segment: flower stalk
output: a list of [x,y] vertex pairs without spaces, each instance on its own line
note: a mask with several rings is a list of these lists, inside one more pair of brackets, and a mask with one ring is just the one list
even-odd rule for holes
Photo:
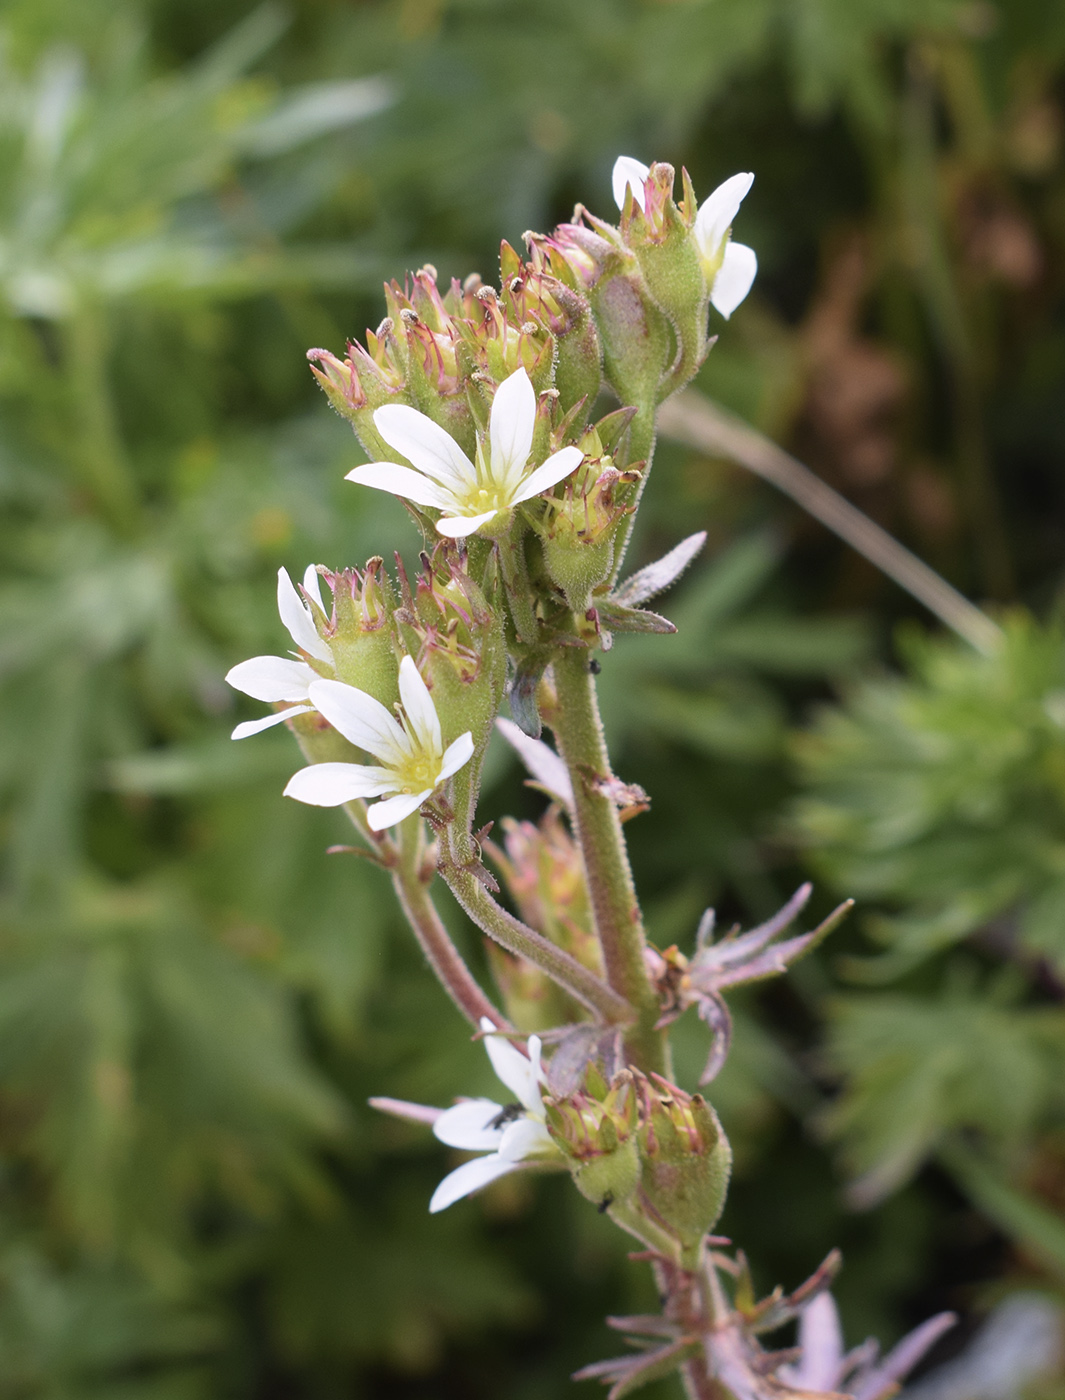
[[429,893],[429,886],[436,872],[436,854],[426,845],[423,823],[414,815],[401,822],[389,864],[392,882],[399,904],[435,975],[458,1009],[476,1029],[486,1020],[498,1029],[508,1031],[512,1029],[508,1021],[495,1007],[473,976],[444,926]]
[[553,663],[557,700],[549,718],[571,778],[576,827],[586,875],[596,931],[601,944],[608,983],[635,1012],[633,1024],[626,1030],[625,1043],[633,1064],[646,1071],[670,1074],[668,1042],[656,1028],[661,1006],[646,969],[646,938],[617,806],[607,790],[612,775],[592,672],[586,651],[562,648]]

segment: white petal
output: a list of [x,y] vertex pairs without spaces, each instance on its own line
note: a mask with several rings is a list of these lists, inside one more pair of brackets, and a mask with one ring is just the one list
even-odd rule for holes
[[309,611],[297,592],[286,570],[282,567],[278,573],[278,583],[277,596],[279,613],[282,621],[296,645],[307,653],[332,665],[333,660],[330,648],[319,636]]
[[308,594],[313,602],[319,605],[328,617],[322,598],[320,579],[316,565],[312,564],[307,566],[303,580],[303,591]]
[[440,724],[431,695],[411,656],[403,656],[399,669],[399,690],[404,712],[408,721],[408,727],[419,747],[428,753],[440,755],[443,747]]
[[530,1159],[553,1155],[558,1152],[544,1124],[537,1119],[523,1117],[507,1125],[497,1150],[499,1155],[505,1160],[515,1163]]
[[[538,1083],[539,1057],[537,1053],[536,1064],[505,1039],[497,1035],[487,1034],[484,1039],[485,1047],[497,1076],[527,1110],[538,1115],[544,1111]],[[535,1049],[539,1051],[539,1039],[530,1036],[530,1051],[536,1041]]]
[[474,750],[474,744],[471,732],[467,731],[453,742],[444,753],[437,783],[442,783],[462,767],[472,757]]
[[443,428],[421,412],[405,405],[387,405],[376,410],[373,416],[375,426],[383,439],[420,471],[447,487],[469,488],[476,485],[476,473],[473,465],[457,443]]
[[409,742],[399,723],[380,702],[363,691],[338,681],[318,680],[309,688],[309,698],[322,715],[350,742],[372,754],[387,766],[396,767],[405,762],[410,750]]
[[727,319],[746,297],[757,273],[757,256],[748,246],[730,241],[726,246],[722,263],[716,275],[709,299],[717,310]]
[[296,772],[285,787],[283,794],[309,805],[333,807],[358,798],[371,798],[393,789],[397,786],[392,773],[371,766],[331,762],[312,765]]
[[237,740],[254,735],[282,723],[291,717],[297,714],[313,712],[313,707],[308,706],[294,706],[269,715],[263,719],[243,722],[235,727],[231,735],[231,739]]
[[717,187],[699,208],[694,227],[694,235],[705,256],[713,259],[732,224],[743,200],[751,188],[754,178],[753,173],[745,172],[731,177]]
[[436,522],[436,528],[439,533],[450,538],[464,538],[475,533],[479,527],[494,518],[500,512],[493,510],[488,512],[466,517],[458,516],[444,517]]
[[454,509],[456,503],[450,493],[420,472],[392,463],[379,462],[359,466],[346,474],[346,479],[397,495],[421,505],[439,509]]
[[531,449],[536,415],[536,395],[525,368],[520,368],[498,386],[491,408],[489,430],[491,454],[491,472],[496,483],[502,485],[512,471],[518,476],[525,465]]
[[467,1150],[496,1151],[503,1136],[502,1128],[488,1126],[504,1111],[500,1105],[483,1098],[457,1104],[443,1112],[434,1122],[433,1132],[439,1140],[450,1146]]
[[270,703],[281,701],[308,701],[310,683],[320,678],[306,662],[271,656],[263,656],[249,659],[232,667],[225,677],[226,682],[243,693],[259,700]]
[[615,162],[612,175],[612,186],[614,198],[619,210],[624,210],[627,187],[631,186],[636,202],[642,206],[644,198],[644,184],[650,172],[648,167],[633,158],[621,155]]
[[367,814],[367,821],[372,831],[380,831],[397,824],[408,816],[417,811],[432,794],[433,789],[428,789],[416,794],[399,794],[369,808]]
[[514,504],[522,502],[549,489],[568,476],[572,474],[583,459],[583,454],[578,447],[570,446],[562,449],[550,457],[524,480],[514,498]]
[[430,1202],[429,1213],[438,1213],[460,1199],[477,1191],[496,1179],[515,1170],[515,1164],[504,1160],[493,1154],[468,1162],[451,1172],[437,1187]]
[[527,735],[514,722],[499,716],[494,723],[510,745],[515,749],[532,778],[565,806],[572,809],[574,804],[574,798],[571,780],[567,768],[559,756],[548,744]]

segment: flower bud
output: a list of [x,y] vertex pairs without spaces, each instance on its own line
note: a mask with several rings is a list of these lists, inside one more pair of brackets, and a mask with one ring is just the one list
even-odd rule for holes
[[[634,510],[636,493],[641,474],[638,470],[618,471],[609,456],[586,458],[584,465],[565,483],[563,497],[549,500],[540,530],[545,564],[552,579],[562,590],[572,611],[583,614],[590,606],[593,589],[608,579],[613,569],[617,525]],[[586,442],[580,445],[587,453],[593,444]]]
[[567,413],[582,401],[590,411],[600,389],[602,353],[590,303],[583,293],[540,266],[524,263],[512,247],[503,241],[500,262],[503,290],[509,314],[517,324],[540,324],[551,334],[555,347],[553,382],[562,412]]
[[369,560],[364,570],[348,569],[337,572],[322,571],[321,576],[331,591],[333,600],[330,618],[319,624],[321,633],[332,651],[337,679],[363,690],[390,708],[398,699],[398,663],[393,640],[392,615],[395,603],[392,585],[384,571],[380,556]]
[[636,1138],[637,1096],[631,1073],[623,1070],[601,1099],[586,1090],[559,1100],[545,1099],[546,1123],[549,1134],[565,1156],[577,1189],[603,1211],[629,1201],[640,1179],[640,1162]]
[[653,1212],[679,1240],[684,1253],[690,1256],[720,1215],[726,1195],[731,1166],[731,1150],[714,1110],[700,1095],[691,1096],[658,1076],[653,1076],[654,1084],[641,1075],[638,1081],[641,1093],[641,1119],[638,1137],[642,1164],[641,1195]]
[[689,381],[704,360],[709,348],[707,330],[709,294],[700,252],[692,231],[697,207],[688,176],[684,171],[685,198],[680,208],[672,200],[674,169],[666,163],[656,163],[651,167],[644,186],[644,201],[637,201],[630,190],[621,222],[621,235],[627,247],[636,254],[648,293],[669,319],[677,339],[676,357],[664,392],[671,392]]
[[400,562],[403,603],[394,614],[405,644],[418,661],[445,733],[471,731],[478,750],[486,743],[503,697],[506,675],[506,651],[501,617],[466,570],[467,559],[451,543],[439,545],[432,558],[422,555],[422,567],[412,590]]
[[[475,426],[466,391],[466,380],[459,351],[463,329],[437,288],[435,268],[427,264],[417,272],[405,290],[394,281],[386,286],[386,299],[405,358],[407,388],[414,406],[444,428],[468,455],[473,453],[475,442]],[[454,286],[450,298],[452,306],[457,305],[462,292]]]
[[530,246],[535,252],[534,261],[546,262],[558,276],[565,269],[566,279],[584,290],[590,302],[601,342],[604,375],[622,404],[643,406],[657,403],[659,384],[677,355],[673,328],[646,285],[636,254],[626,246],[618,230],[578,206],[577,215],[585,222],[559,225],[550,237],[530,237]]
[[375,333],[366,331],[367,349],[353,342],[348,343],[348,357],[342,361],[325,349],[312,349],[307,352],[312,372],[325,392],[333,408],[351,423],[364,449],[371,460],[387,458],[389,450],[375,429],[372,416],[375,409],[387,403],[409,404],[411,399],[407,389],[406,366],[391,318],[386,318]]

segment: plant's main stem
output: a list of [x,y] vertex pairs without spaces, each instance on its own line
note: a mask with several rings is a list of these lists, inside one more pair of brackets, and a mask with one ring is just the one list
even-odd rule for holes
[[551,721],[562,756],[570,773],[574,794],[575,818],[596,929],[601,944],[608,983],[632,1008],[636,1019],[625,1035],[629,1057],[640,1069],[670,1075],[668,1041],[654,1026],[660,1015],[659,1001],[646,971],[644,930],[616,804],[601,788],[612,775],[587,650],[567,647],[555,655],[554,670],[558,704]]
[[486,1017],[502,1030],[512,1029],[508,1021],[493,1005],[470,972],[443,924],[429,894],[427,874],[431,880],[434,867],[427,868],[421,821],[415,814],[401,825],[395,863],[391,868],[393,886],[404,913],[433,971],[456,1006],[475,1028],[479,1029],[482,1017]]

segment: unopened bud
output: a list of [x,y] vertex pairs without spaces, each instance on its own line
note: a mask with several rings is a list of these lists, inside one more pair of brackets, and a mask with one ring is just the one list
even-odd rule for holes
[[664,392],[672,392],[690,380],[705,358],[710,344],[707,337],[708,289],[699,249],[692,231],[697,207],[686,171],[684,175],[685,198],[680,208],[672,200],[674,169],[666,163],[656,163],[651,167],[644,186],[644,201],[627,200],[620,231],[627,246],[636,254],[647,290],[672,324],[677,340],[677,351]]
[[321,575],[332,594],[332,612],[323,635],[332,650],[337,679],[364,691],[390,708],[398,698],[398,665],[391,622],[395,601],[392,585],[383,569],[383,561],[378,556],[368,562],[363,570],[349,569],[333,573],[325,570]]
[[618,471],[607,457],[586,460],[582,468],[566,482],[563,497],[550,500],[540,531],[546,567],[553,580],[562,590],[572,611],[583,614],[589,607],[593,590],[608,578],[613,569],[618,524],[633,511],[640,471]]
[[403,605],[394,614],[406,647],[417,657],[445,731],[471,730],[478,749],[486,742],[502,699],[506,675],[506,651],[501,617],[466,570],[466,557],[457,554],[452,544],[440,544],[431,559],[425,555],[413,588],[402,573]]
[[716,1221],[723,1207],[731,1168],[731,1150],[714,1109],[699,1095],[690,1095],[655,1075],[653,1083],[640,1075],[641,1113],[639,1144],[642,1163],[641,1194],[654,1213],[679,1240],[683,1251],[690,1256]]
[[618,1076],[602,1098],[593,1097],[587,1090],[559,1100],[545,1099],[547,1129],[567,1160],[574,1182],[583,1195],[603,1210],[624,1205],[632,1195],[640,1179],[640,1161],[635,1133],[637,1114],[637,1097],[631,1074],[626,1071]]

